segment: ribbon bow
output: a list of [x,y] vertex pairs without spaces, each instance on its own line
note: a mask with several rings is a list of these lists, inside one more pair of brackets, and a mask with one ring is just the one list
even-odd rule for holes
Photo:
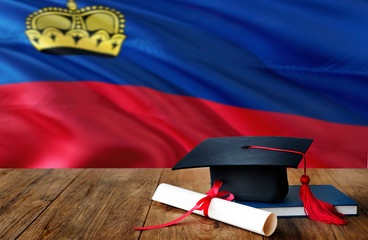
[[[198,210],[203,211],[203,213],[207,218],[208,216],[208,212],[211,201],[215,197],[230,201],[234,199],[234,195],[226,191],[223,191],[219,192],[219,190],[223,182],[216,180],[212,188],[207,192],[205,197],[204,197],[197,202],[195,206],[186,213],[180,217],[170,222],[164,224],[153,226],[143,227],[139,228],[135,228],[133,229],[140,230],[146,230],[160,228],[169,226],[173,225],[182,220],[191,214],[193,211]],[[224,198],[226,195],[228,195],[228,197]]]

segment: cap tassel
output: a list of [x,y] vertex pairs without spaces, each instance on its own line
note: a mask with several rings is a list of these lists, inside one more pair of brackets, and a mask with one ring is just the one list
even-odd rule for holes
[[287,152],[301,154],[304,159],[304,175],[302,175],[301,180],[302,185],[300,188],[299,196],[304,206],[304,212],[310,219],[326,223],[340,225],[345,225],[349,222],[342,219],[346,216],[338,212],[333,205],[319,200],[313,195],[309,186],[310,179],[308,175],[306,175],[306,161],[305,154],[301,152],[289,150],[273,148],[256,146],[245,146],[242,148],[255,148],[269,150]]
[[346,216],[338,212],[333,205],[319,200],[313,195],[310,188],[308,184],[309,184],[310,179],[308,175],[302,175],[301,180],[302,185],[300,188],[299,196],[304,206],[304,212],[310,219],[330,224],[342,225],[346,225],[348,222],[342,219]]

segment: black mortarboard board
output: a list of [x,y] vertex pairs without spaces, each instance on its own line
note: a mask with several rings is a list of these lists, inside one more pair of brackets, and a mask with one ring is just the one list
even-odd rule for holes
[[202,142],[191,151],[172,168],[173,170],[180,169],[202,167],[210,167],[211,181],[211,185],[217,179],[223,182],[221,189],[223,191],[228,191],[235,195],[235,200],[242,201],[257,201],[274,202],[281,201],[286,195],[288,191],[288,184],[286,167],[292,167],[297,168],[304,155],[297,153],[248,148],[250,146],[255,146],[285,150],[299,152],[304,154],[306,152],[313,140],[304,138],[278,137],[265,137],[232,137],[210,138]]

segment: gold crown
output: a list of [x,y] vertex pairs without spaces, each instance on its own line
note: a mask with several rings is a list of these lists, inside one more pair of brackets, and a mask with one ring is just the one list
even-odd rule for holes
[[108,7],[98,6],[88,7],[77,9],[77,5],[73,0],[69,0],[67,4],[68,9],[53,7],[47,7],[39,10],[30,15],[26,20],[26,26],[27,30],[25,32],[33,46],[38,50],[46,53],[59,54],[88,54],[115,57],[119,54],[123,42],[126,37],[124,33],[125,22],[124,17],[120,12]]

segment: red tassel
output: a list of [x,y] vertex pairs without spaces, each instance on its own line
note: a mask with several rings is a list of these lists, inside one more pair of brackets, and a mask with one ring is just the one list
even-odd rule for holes
[[304,160],[304,175],[302,175],[301,180],[302,185],[300,188],[299,196],[303,203],[304,207],[304,212],[310,219],[318,221],[325,223],[340,225],[346,225],[348,222],[342,219],[346,216],[337,211],[334,206],[328,203],[318,200],[312,193],[308,185],[310,180],[309,176],[306,175],[306,158],[304,153],[296,151],[281,149],[265,147],[257,146],[247,146],[244,148],[255,148],[269,150],[287,152],[299,154],[303,156]]
[[333,205],[319,200],[313,195],[308,185],[310,180],[309,176],[304,175],[300,178],[302,185],[300,188],[299,196],[302,201],[304,205],[304,209],[305,213],[310,219],[318,221],[325,223],[340,225],[346,225],[348,222],[342,219],[346,216],[338,212]]

